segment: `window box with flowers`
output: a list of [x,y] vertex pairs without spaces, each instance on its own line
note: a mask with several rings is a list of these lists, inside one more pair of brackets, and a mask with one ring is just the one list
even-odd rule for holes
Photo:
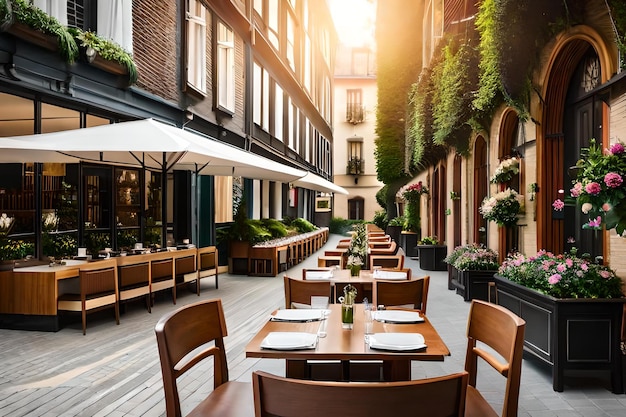
[[519,194],[514,190],[510,188],[504,190],[484,199],[479,210],[485,220],[497,222],[498,226],[509,227],[514,226],[518,220],[518,214],[521,212],[523,200],[523,196]]
[[495,275],[497,303],[507,308],[522,317],[527,322],[524,345],[525,351],[542,361],[552,368],[553,387],[554,391],[564,391],[564,374],[566,370],[609,371],[613,393],[623,393],[622,358],[620,339],[624,299],[622,295],[621,279],[606,266],[595,264],[576,256],[576,248],[569,253],[557,255],[542,250],[530,258],[520,254],[509,256]]
[[467,301],[474,299],[489,301],[489,288],[494,279],[494,274],[497,270],[499,266],[498,257],[498,253],[495,251],[477,244],[470,244],[456,247],[451,254],[447,256],[444,260],[448,265],[448,289],[453,289]]
[[355,157],[353,157],[348,160],[347,167],[347,174],[355,175],[359,175],[364,173],[364,162],[361,158]]

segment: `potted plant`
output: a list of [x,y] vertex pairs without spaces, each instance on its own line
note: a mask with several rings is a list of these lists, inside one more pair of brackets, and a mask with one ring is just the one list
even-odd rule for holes
[[519,160],[516,158],[509,158],[500,162],[494,173],[494,175],[490,178],[490,182],[495,184],[500,183],[505,183],[509,181],[516,175],[519,173]]
[[443,271],[447,270],[447,266],[444,260],[447,255],[447,245],[441,245],[437,237],[438,236],[427,236],[418,241],[416,247],[418,254],[420,266],[420,269],[424,270],[439,271]]
[[[589,215],[590,220],[582,227],[599,230],[604,226],[607,230],[615,229],[618,235],[623,235],[626,228],[626,182],[623,177],[626,173],[626,147],[622,142],[615,143],[605,152],[596,144],[595,140],[591,140],[589,148],[583,149],[581,153],[581,158],[576,165],[577,174],[570,192],[572,197],[576,198],[577,203],[585,214]],[[553,204],[554,210],[562,210],[564,206],[563,201],[557,199]]]
[[408,184],[400,188],[396,194],[397,198],[405,202],[403,219],[404,221],[400,244],[407,256],[412,257],[418,256],[416,249],[417,242],[420,237],[421,228],[420,215],[420,200],[422,195],[430,193],[428,189],[421,181],[416,183]]
[[495,251],[477,244],[470,244],[456,247],[444,260],[448,265],[448,288],[453,289],[467,301],[474,299],[489,301],[489,286],[494,280],[493,276],[499,266],[498,257],[498,253]]
[[395,217],[389,221],[386,228],[386,232],[396,243],[400,244],[400,238],[404,223],[404,218],[400,216],[399,217]]
[[366,262],[368,251],[367,229],[365,223],[358,223],[353,226],[353,232],[350,244],[346,252],[347,260],[347,264],[352,273],[358,275],[361,268],[366,266]]
[[49,15],[26,0],[0,0],[0,31],[8,32],[25,40],[51,50],[58,50],[65,61],[72,64],[78,56],[78,47],[75,40],[66,27],[62,26],[57,19]]
[[479,210],[485,220],[497,222],[498,226],[509,227],[514,226],[517,222],[519,213],[520,213],[523,201],[523,196],[518,194],[515,190],[508,188],[504,190],[484,199]]
[[623,393],[622,364],[622,353],[620,349],[620,340],[624,299],[621,280],[610,268],[577,257],[575,247],[570,253],[557,255],[542,250],[530,258],[520,254],[509,256],[500,267],[494,278],[496,283],[497,303],[516,313],[527,322],[524,345],[525,350],[550,366],[552,370],[554,391],[564,391],[564,370],[606,370],[610,372],[613,393]]

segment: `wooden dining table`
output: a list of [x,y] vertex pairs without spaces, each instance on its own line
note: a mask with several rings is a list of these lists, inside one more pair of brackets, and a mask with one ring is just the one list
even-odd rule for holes
[[[365,335],[364,305],[355,303],[353,330],[342,328],[340,304],[330,304],[329,308],[330,312],[325,321],[295,322],[272,321],[269,316],[267,322],[246,346],[246,357],[282,359],[287,359],[286,376],[292,378],[309,379],[307,361],[324,360],[340,360],[343,366],[342,379],[350,381],[349,368],[350,361],[382,361],[383,381],[402,381],[411,379],[411,360],[429,361],[443,361],[445,357],[450,355],[450,351],[426,316],[423,322],[398,324],[378,322],[374,319],[372,333],[419,333],[423,335],[427,347],[419,350],[403,351],[378,350],[369,347]],[[262,341],[272,332],[302,332],[318,334],[321,325],[325,325],[326,337],[318,337],[317,345],[312,349],[288,350],[278,350],[262,348]]]

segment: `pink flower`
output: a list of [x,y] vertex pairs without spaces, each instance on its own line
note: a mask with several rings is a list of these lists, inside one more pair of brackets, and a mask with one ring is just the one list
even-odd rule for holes
[[594,228],[598,228],[600,227],[602,218],[599,216],[595,219],[593,219],[588,222],[588,226]]
[[611,210],[612,208],[612,206],[608,203],[604,203],[602,206],[602,210],[605,212],[607,212]]
[[548,282],[553,285],[558,283],[562,278],[563,277],[559,274],[553,274],[548,278]]
[[577,182],[570,190],[570,192],[572,197],[579,197],[580,195],[583,191],[583,187],[581,182]]
[[617,173],[613,172],[610,172],[605,175],[604,180],[605,184],[609,187],[612,188],[616,188],[620,186],[622,184],[623,180],[621,176]]
[[610,272],[605,270],[602,270],[598,273],[600,274],[602,278],[607,279],[611,277],[611,273]]
[[575,243],[575,238],[573,236],[569,236],[567,239],[567,243],[571,244]]
[[559,199],[556,199],[553,203],[552,205],[555,211],[562,211],[565,205],[563,201]]
[[598,195],[601,191],[601,185],[596,182],[589,182],[585,187],[585,191],[589,194],[594,195]]
[[567,267],[570,267],[570,269],[573,265],[573,260],[569,258],[567,258],[565,262],[566,262]]
[[610,150],[611,154],[616,155],[624,153],[625,149],[622,143],[616,143],[610,146]]
[[580,268],[584,271],[588,271],[588,265],[586,263],[582,263],[584,264],[581,264]]
[[565,272],[567,268],[566,265],[562,264],[558,264],[557,267],[557,271],[561,273]]

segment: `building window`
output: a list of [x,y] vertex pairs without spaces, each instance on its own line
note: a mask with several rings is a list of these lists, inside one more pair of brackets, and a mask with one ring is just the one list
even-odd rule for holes
[[274,88],[275,94],[273,110],[274,110],[274,135],[279,141],[284,141],[283,131],[284,115],[284,94],[283,90],[279,85],[275,83]]
[[347,96],[346,103],[346,121],[352,124],[356,124],[360,123],[364,121],[364,115],[362,97],[362,89],[348,89],[346,92]]
[[[104,38],[111,40],[119,45],[128,52],[132,52],[132,0],[117,0],[113,1],[101,1],[97,2],[97,33]],[[84,12],[89,11],[86,4]],[[87,27],[88,30],[92,28]]]
[[363,138],[359,137],[353,137],[348,140],[348,149],[347,174],[357,175],[364,173],[363,148]]
[[268,36],[270,43],[277,49],[275,50],[280,50],[280,38],[278,33],[279,29],[280,13],[279,4],[279,0],[269,0],[268,4],[269,8],[267,17],[268,27]]
[[186,50],[187,58],[187,86],[197,91],[206,96],[206,9],[199,0],[187,0],[187,12],[186,16],[187,26],[187,46]]
[[217,80],[216,84],[217,94],[217,104],[218,108],[234,113],[235,109],[235,62],[234,39],[234,35],[233,31],[221,22],[217,22],[217,47],[216,66],[217,72],[216,76]]
[[348,219],[353,220],[364,220],[364,199],[361,197],[356,197],[348,200]]

